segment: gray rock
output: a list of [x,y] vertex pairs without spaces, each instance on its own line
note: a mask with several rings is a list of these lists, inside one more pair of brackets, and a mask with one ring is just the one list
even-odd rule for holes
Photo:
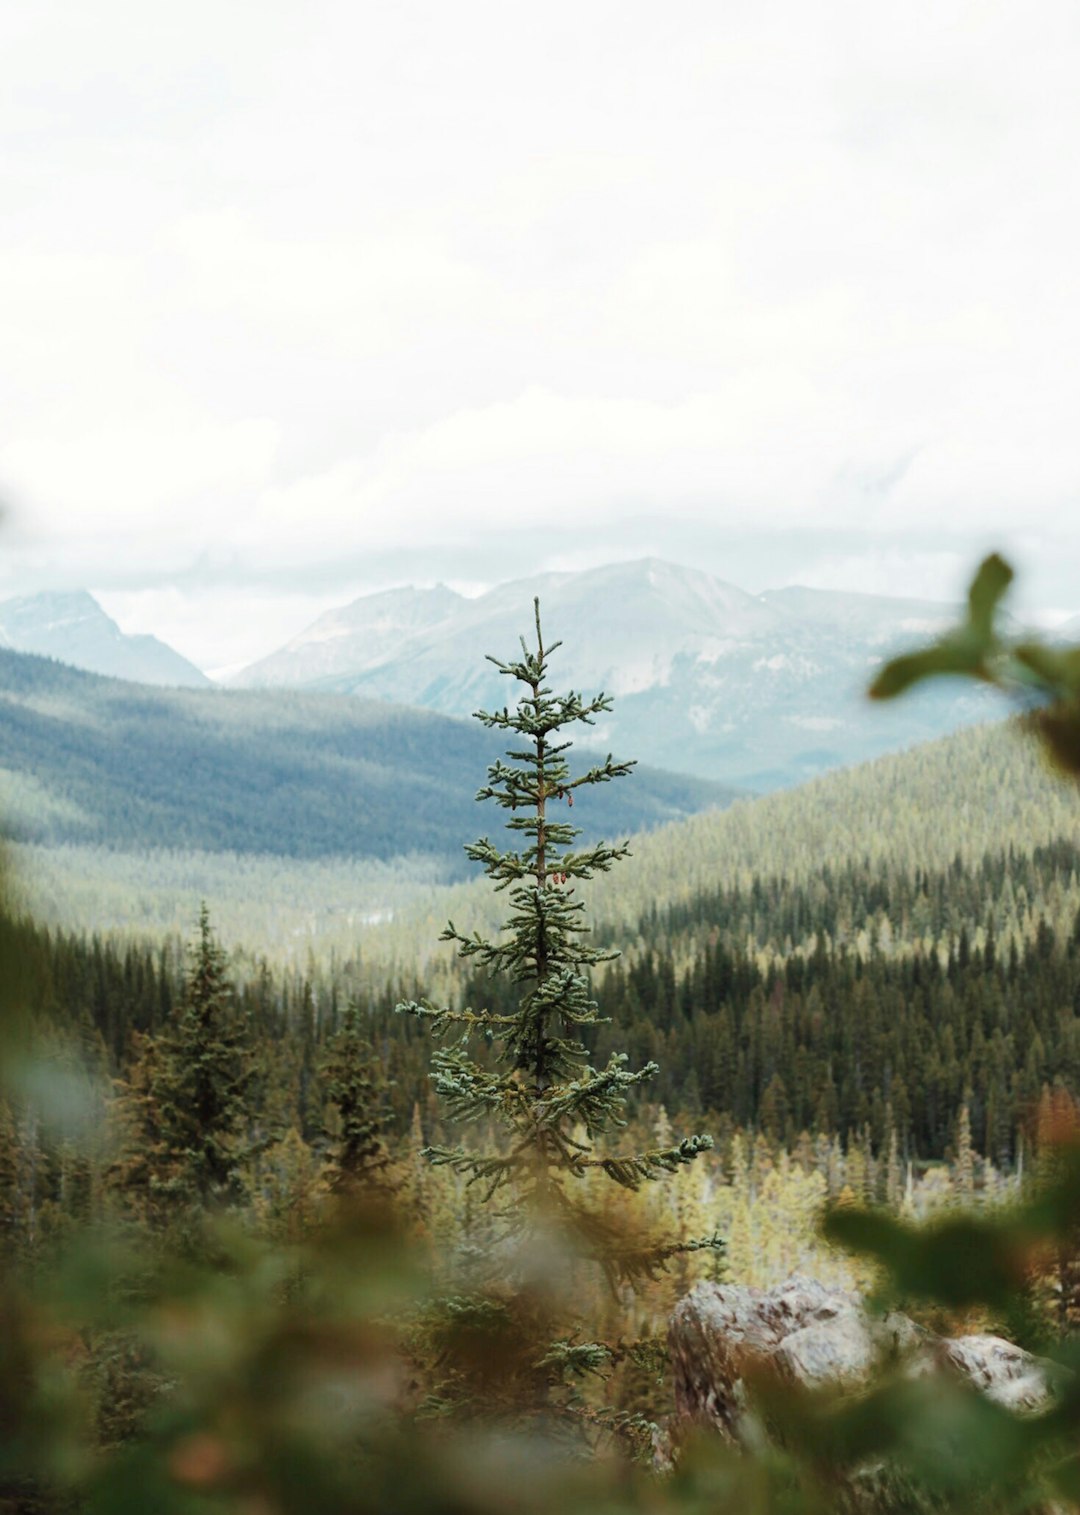
[[1045,1373],[1037,1359],[1008,1341],[990,1334],[975,1334],[941,1342],[941,1348],[946,1361],[990,1399],[1016,1412],[1036,1412],[1047,1407],[1052,1395]]
[[1048,1406],[1053,1392],[1038,1360],[1002,1338],[984,1334],[948,1339],[935,1337],[898,1312],[876,1317],[868,1314],[858,1296],[797,1276],[779,1287],[766,1291],[749,1287],[700,1283],[677,1304],[670,1321],[669,1338],[674,1374],[677,1431],[690,1425],[710,1426],[735,1445],[756,1446],[762,1432],[748,1412],[746,1380],[755,1370],[770,1369],[782,1380],[804,1388],[857,1388],[868,1381],[876,1366],[892,1363],[902,1372],[916,1376],[953,1371],[996,1402],[1018,1412],[1034,1413]]

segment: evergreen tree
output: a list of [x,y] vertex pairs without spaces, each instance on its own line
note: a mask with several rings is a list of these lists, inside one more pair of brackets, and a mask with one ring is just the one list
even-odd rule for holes
[[[596,1170],[628,1191],[675,1171],[712,1145],[710,1137],[696,1136],[638,1151],[608,1153],[598,1145],[608,1132],[623,1127],[626,1097],[657,1074],[655,1062],[630,1072],[625,1053],[612,1053],[602,1067],[593,1067],[585,1040],[600,1021],[590,990],[589,970],[618,954],[588,945],[583,904],[574,888],[629,855],[627,847],[599,843],[575,850],[581,829],[556,816],[555,805],[573,806],[576,793],[628,774],[633,765],[610,757],[572,778],[560,733],[610,710],[612,702],[602,694],[588,700],[573,692],[555,696],[547,685],[549,657],[560,644],[545,648],[535,601],[536,650],[521,639],[522,657],[506,663],[490,658],[502,674],[525,686],[516,707],[476,714],[485,726],[505,733],[514,746],[491,766],[477,800],[493,800],[510,815],[506,825],[520,846],[502,851],[485,836],[466,848],[467,856],[482,864],[497,891],[509,890],[511,907],[500,941],[459,932],[451,921],[442,937],[489,974],[509,977],[517,999],[502,1011],[442,1008],[413,1000],[398,1007],[429,1022],[436,1037],[446,1039],[433,1058],[435,1084],[453,1121],[489,1121],[504,1131],[502,1144],[484,1153],[446,1144],[427,1148],[430,1159],[484,1184],[487,1195],[505,1200],[499,1214],[500,1231],[490,1259],[492,1274],[528,1268],[531,1242],[554,1229],[566,1251],[594,1261],[613,1288],[654,1278],[675,1253],[721,1242],[673,1242],[628,1233],[583,1199],[584,1179]],[[600,1369],[610,1355],[601,1345],[566,1339],[549,1348],[523,1390],[542,1403],[560,1380]],[[486,1044],[483,1062],[471,1055],[474,1036]]]
[[262,1227],[276,1240],[289,1244],[300,1244],[311,1234],[319,1214],[320,1203],[325,1197],[320,1159],[295,1127],[290,1127],[281,1138],[267,1148],[260,1161],[259,1196],[256,1205]]
[[159,1225],[166,1217],[169,1209],[166,1197],[175,1181],[178,1163],[177,1154],[170,1152],[166,1141],[160,1093],[162,1081],[162,1045],[159,1038],[133,1033],[133,1059],[125,1078],[115,1080],[115,1094],[108,1107],[108,1122],[117,1155],[105,1172],[105,1186],[128,1218]]
[[375,1058],[370,1043],[361,1035],[359,1013],[354,1005],[344,1012],[341,1028],[332,1040],[322,1069],[326,1099],[336,1107],[338,1128],[330,1175],[330,1190],[342,1196],[387,1192],[394,1187],[388,1170],[391,1160],[382,1136],[388,1117],[384,1110],[384,1091],[375,1068]]
[[885,1188],[885,1200],[890,1209],[895,1211],[899,1206],[902,1190],[902,1175],[896,1129],[890,1120],[889,1128],[888,1149]]
[[954,1143],[954,1161],[953,1186],[956,1199],[960,1205],[969,1206],[973,1203],[975,1191],[975,1170],[976,1154],[973,1148],[969,1108],[966,1103],[961,1106],[957,1116]]
[[245,1193],[244,1170],[253,1153],[253,1143],[244,1139],[250,1121],[249,1094],[256,1072],[246,1023],[233,1007],[226,973],[226,956],[212,932],[205,903],[200,912],[197,940],[190,950],[190,966],[178,1014],[162,1038],[161,1067],[155,1080],[162,1151],[172,1171],[162,1185],[173,1200],[213,1208],[239,1203]]

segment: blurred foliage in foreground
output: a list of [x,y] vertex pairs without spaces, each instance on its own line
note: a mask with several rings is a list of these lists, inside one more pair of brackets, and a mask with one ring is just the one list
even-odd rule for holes
[[889,661],[881,670],[869,690],[874,699],[891,699],[924,682],[943,676],[967,678],[996,686],[1021,702],[1026,723],[1034,730],[1055,764],[1067,775],[1080,779],[1080,646],[1057,646],[1033,635],[1012,636],[1000,627],[1000,607],[1015,574],[1009,563],[995,553],[984,560],[970,585],[966,618],[927,647]]

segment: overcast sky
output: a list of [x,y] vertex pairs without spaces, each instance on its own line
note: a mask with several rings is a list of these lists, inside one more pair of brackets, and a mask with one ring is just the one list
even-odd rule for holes
[[273,648],[324,609],[367,589],[442,579],[467,590],[543,568],[585,566],[654,551],[757,590],[786,582],[951,596],[988,545],[1013,553],[1033,607],[1080,611],[1080,5],[1034,0],[869,4],[864,0],[551,0],[531,8],[494,0],[190,0],[166,7],[141,0],[35,0],[0,7],[2,211],[0,215],[0,492],[8,503],[0,592],[89,586],[128,630],[154,630],[206,667],[245,661]]

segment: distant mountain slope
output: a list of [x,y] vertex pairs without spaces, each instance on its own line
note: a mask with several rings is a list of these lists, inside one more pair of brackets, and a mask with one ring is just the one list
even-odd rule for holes
[[41,593],[0,602],[0,645],[50,658],[89,671],[155,685],[205,687],[211,683],[202,671],[153,635],[125,635],[88,592],[78,591],[63,593]]
[[[1063,840],[1080,847],[1080,789],[1051,771],[1027,736],[1006,721],[976,727],[815,780],[797,789],[741,800],[719,812],[695,815],[632,840],[633,859],[593,882],[588,891],[589,910],[622,943],[635,941],[640,921],[717,889],[741,889],[764,921],[770,907],[770,893],[753,894],[752,879],[819,880],[823,897],[829,893],[831,874],[855,865],[882,879],[973,866],[985,855],[1012,849],[1018,856]],[[501,917],[499,900],[482,879],[448,889],[441,911],[466,931],[490,929]],[[431,924],[431,910],[400,913],[368,950],[407,959],[424,951]],[[846,941],[875,911],[873,892],[868,890],[853,918],[836,927]],[[807,926],[795,920],[790,927],[795,942]],[[1028,924],[1036,902],[1027,902],[1022,911]]]
[[[161,690],[98,677],[24,654],[0,651],[0,816],[19,839],[53,844],[90,843],[131,852],[167,848],[311,858],[345,856],[388,859],[414,852],[462,860],[462,845],[501,819],[475,805],[474,796],[501,744],[478,725],[380,702],[284,692]],[[637,769],[632,779],[604,787],[574,812],[589,833],[634,831],[729,801],[732,792],[700,780]]]
[[[597,747],[633,751],[652,764],[752,789],[780,788],[989,716],[994,707],[980,690],[941,686],[917,693],[903,711],[871,709],[863,694],[871,667],[889,651],[918,641],[953,618],[952,608],[931,602],[791,588],[755,596],[700,571],[650,559],[571,574],[551,574],[497,587],[481,597],[452,605],[436,627],[420,627],[390,643],[364,631],[365,614],[376,617],[382,596],[361,600],[337,615],[359,628],[351,640],[337,639],[334,672],[328,673],[312,628],[310,643],[266,661],[300,686],[401,701],[459,716],[508,698],[508,686],[484,655],[506,655],[531,624],[533,595],[540,595],[547,636],[565,643],[557,658],[558,677],[578,687],[602,687],[617,698],[615,710],[589,737]],[[402,591],[402,606],[418,605],[420,591]]]
[[462,596],[442,585],[426,590],[402,588],[366,596],[342,608],[328,612],[280,650],[246,668],[226,682],[237,687],[256,688],[311,685],[339,675],[355,674],[391,658],[409,636],[430,629],[468,603]]
[[[1063,839],[1080,847],[1080,792],[1051,773],[1028,739],[1001,723],[975,728],[780,792],[692,815],[631,838],[632,857],[582,890],[592,920],[632,956],[648,950],[665,912],[720,889],[740,889],[758,938],[777,908],[770,880],[785,879],[831,899],[837,874],[854,867],[883,880],[968,869],[986,854],[1011,849],[1019,856]],[[361,939],[364,962],[380,972],[405,965],[436,982],[454,960],[437,937],[447,917],[464,930],[496,928],[507,903],[484,878],[444,887],[462,876],[457,847],[400,863],[306,854],[296,858],[221,850],[182,850],[162,825],[151,850],[137,845],[126,851],[78,841],[14,847],[21,898],[41,919],[76,929],[189,932],[201,899],[208,899],[230,942],[292,961],[312,948],[352,955]],[[459,837],[504,836],[501,816],[471,800],[476,775],[470,770],[458,815]],[[836,920],[837,939],[853,942],[880,906],[878,889],[860,890],[856,909]],[[41,796],[24,773],[0,781],[0,813],[10,815],[12,800],[41,805]],[[809,921],[795,914],[773,944],[785,954],[805,938]],[[1018,902],[1027,932],[1034,931],[1045,903],[1032,897]],[[607,799],[632,790],[655,777],[636,769],[634,778],[608,787]],[[1051,919],[1063,919],[1073,892],[1045,904]],[[57,825],[52,834],[80,837],[78,826]],[[229,696],[223,709],[242,710],[245,697],[235,704]],[[59,811],[63,798],[46,790]],[[648,823],[664,808],[657,802]],[[191,696],[197,709],[206,696]]]

